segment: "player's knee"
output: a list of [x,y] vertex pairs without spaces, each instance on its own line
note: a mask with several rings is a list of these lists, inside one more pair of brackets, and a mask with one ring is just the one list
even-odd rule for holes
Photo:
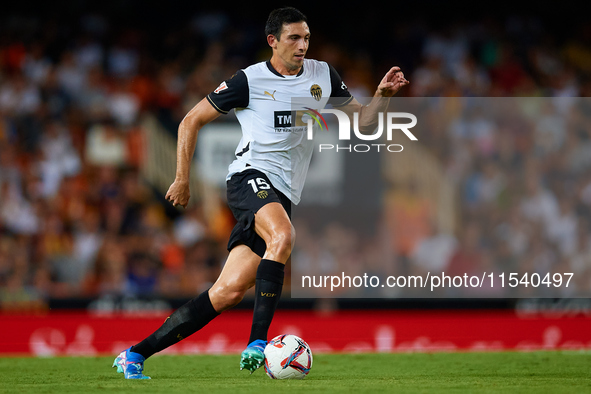
[[229,309],[235,306],[242,301],[246,291],[238,290],[233,291],[228,291],[221,295],[218,300],[219,312]]
[[210,291],[210,297],[213,307],[219,312],[229,309],[241,302],[246,292],[247,288],[238,287],[220,286],[214,286]]
[[292,224],[291,227],[291,248],[293,248],[295,244],[296,237],[296,233],[295,229]]
[[290,226],[291,228],[275,233],[267,246],[267,249],[274,254],[282,258],[281,260],[288,258],[291,253],[293,242],[295,239],[295,232],[292,226]]
[[227,309],[233,307],[242,301],[243,298],[245,294],[245,291],[241,290],[237,290],[239,291],[232,291],[227,294],[225,298],[226,308]]

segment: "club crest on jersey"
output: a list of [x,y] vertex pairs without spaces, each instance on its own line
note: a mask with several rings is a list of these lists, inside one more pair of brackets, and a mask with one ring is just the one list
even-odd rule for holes
[[222,91],[228,89],[228,87],[225,81],[223,81],[214,91],[214,93],[218,94]]
[[322,96],[322,88],[317,84],[313,84],[310,89],[310,93],[314,98],[316,101],[320,101]]

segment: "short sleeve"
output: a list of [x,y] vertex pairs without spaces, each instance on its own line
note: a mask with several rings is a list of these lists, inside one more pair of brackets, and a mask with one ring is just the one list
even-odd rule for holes
[[341,78],[337,71],[330,65],[329,65],[331,85],[331,98],[333,98],[332,102],[334,107],[344,106],[353,100],[353,97],[348,90],[347,86]]
[[214,108],[219,112],[226,115],[232,108],[244,108],[248,106],[249,102],[249,92],[248,81],[245,73],[241,70],[240,70],[227,80],[223,81],[215,90],[207,95],[207,99]]

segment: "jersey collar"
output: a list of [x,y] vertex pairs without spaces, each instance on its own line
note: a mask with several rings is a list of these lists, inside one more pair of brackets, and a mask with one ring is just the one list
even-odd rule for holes
[[[280,77],[285,78],[285,76],[279,73],[272,65],[269,59],[268,61],[267,59],[266,64],[267,66],[270,71],[274,74]],[[304,68],[303,64],[302,66],[296,77],[298,77],[303,74]]]

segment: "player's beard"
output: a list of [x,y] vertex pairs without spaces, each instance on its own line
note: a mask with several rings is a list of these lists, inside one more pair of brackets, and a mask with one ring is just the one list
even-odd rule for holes
[[296,70],[302,67],[304,61],[305,55],[306,54],[301,54],[301,58],[296,55],[295,54],[292,58],[293,63],[289,65],[292,70]]

